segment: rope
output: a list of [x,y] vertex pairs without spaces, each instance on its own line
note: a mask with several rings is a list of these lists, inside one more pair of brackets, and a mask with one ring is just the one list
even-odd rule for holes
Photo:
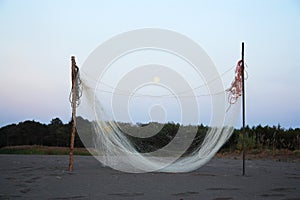
[[[183,91],[176,94],[176,97],[187,98],[193,98],[209,96],[220,95],[224,93],[225,92],[229,92],[228,99],[229,104],[233,104],[237,102],[238,99],[242,92],[242,60],[238,61],[237,65],[230,68],[221,74],[221,76],[210,80],[204,84],[198,86],[189,90]],[[235,70],[235,78],[233,82],[231,84],[230,88],[224,91],[220,91],[215,93],[202,94],[194,95],[182,95],[185,93],[189,92],[194,91],[203,87],[207,86],[211,83],[222,77],[233,69],[233,68],[237,68]],[[144,97],[153,98],[175,98],[175,96],[171,94],[161,95],[154,95],[135,93],[130,93],[130,91],[118,89],[106,83],[102,82],[99,82],[102,84],[115,91],[111,91],[100,89],[95,89],[97,90],[104,93],[113,94],[123,96],[131,96],[136,95],[133,97],[140,98]],[[75,65],[76,81],[75,80],[76,94],[76,105],[77,107],[80,103],[80,98],[82,95],[82,82],[80,78],[79,68]],[[69,97],[70,103],[72,103],[72,92],[71,90]],[[246,79],[248,78],[248,74],[246,70],[246,75]]]
[[[113,90],[114,91],[109,91],[97,88],[96,90],[101,92],[106,93],[118,95],[123,96],[127,96],[135,94],[134,98],[135,97],[140,97],[159,98],[174,98],[174,95],[170,94],[162,95],[152,95],[136,93],[130,93],[130,91],[124,90],[119,89],[104,82],[101,82],[100,80],[100,84],[101,84]],[[221,75],[210,80],[205,83],[198,86],[190,89],[191,90],[180,91],[182,92],[177,93],[177,96],[185,98],[195,97],[199,97],[210,96],[219,95],[227,91],[221,91],[211,94],[205,94],[191,95],[184,95],[182,94],[187,93],[193,91],[194,91],[203,87],[207,87],[208,85],[224,76],[233,69],[236,67],[234,66],[230,68],[222,73]],[[88,77],[89,77],[84,71],[83,73]],[[95,82],[98,82],[94,80],[92,80]]]

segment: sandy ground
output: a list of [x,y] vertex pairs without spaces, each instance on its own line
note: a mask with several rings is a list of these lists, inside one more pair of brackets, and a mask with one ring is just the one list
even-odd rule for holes
[[242,160],[215,158],[203,167],[193,172],[176,174],[160,173],[132,174],[124,173],[100,166],[102,165],[91,156],[75,156],[75,160],[74,171],[71,173],[67,171],[68,163],[68,156],[49,156],[27,155],[0,155],[0,199],[49,199],[56,200],[103,199],[147,199],[151,200],[162,199],[213,199],[217,200],[242,199],[278,199],[293,200],[300,199],[300,162],[282,162],[267,160],[250,160],[246,161],[246,176],[242,176]]

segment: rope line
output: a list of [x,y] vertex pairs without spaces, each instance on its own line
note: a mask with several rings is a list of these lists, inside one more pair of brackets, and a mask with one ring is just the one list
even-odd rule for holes
[[[241,80],[241,59],[237,64],[237,65],[232,67],[225,71],[219,76],[212,79],[207,82],[189,90],[182,91],[176,94],[176,96],[172,94],[159,95],[143,94],[136,92],[132,92],[125,90],[120,89],[101,81],[99,81],[101,84],[113,90],[112,91],[96,88],[92,88],[86,85],[85,87],[104,93],[112,94],[122,96],[133,96],[136,98],[141,98],[145,97],[150,98],[178,98],[176,97],[185,98],[192,98],[212,96],[219,95],[226,93],[228,93],[228,102],[233,105],[241,94],[242,83]],[[189,95],[183,95],[186,93],[191,92],[195,92],[195,90],[208,86],[211,83],[219,79],[224,76],[234,68],[235,68],[235,78],[230,87],[224,91],[219,91],[219,92],[203,94]],[[79,69],[76,65],[75,67],[76,77],[76,105],[78,106],[80,103],[80,98],[82,95],[82,82],[80,78]],[[98,82],[93,79],[83,71],[81,72],[85,74],[91,81]],[[70,92],[69,99],[72,104],[72,92]],[[246,79],[248,78],[248,74],[245,69],[246,75]],[[245,64],[246,68],[248,66]]]
[[[190,90],[179,92],[182,93],[186,93],[200,88],[208,86],[209,84],[219,79],[224,76],[233,69],[236,67],[234,66],[232,66],[232,67],[223,72],[221,75],[214,78],[210,80],[205,83],[198,86]],[[99,82],[102,84],[114,90],[118,90],[123,92],[128,93],[129,91],[119,89],[104,82],[100,81]],[[81,72],[91,80],[93,80],[93,82],[97,83],[98,81],[97,81],[94,79],[93,79],[87,74],[83,71]]]
[[[174,95],[170,94],[162,95],[151,95],[147,94],[133,93],[132,94],[126,93],[119,93],[110,91],[102,90],[99,89],[97,90],[103,93],[106,93],[118,95],[123,96],[133,96],[134,94],[138,94],[133,97],[141,97],[158,98],[175,98],[175,96]],[[178,97],[184,98],[199,97],[209,96],[220,95],[226,92],[227,91],[221,91],[214,93],[193,95],[175,95]]]
[[[143,94],[137,93],[132,93],[129,91],[120,89],[110,85],[104,82],[100,81],[99,80],[100,84],[101,84],[115,91],[109,91],[101,89],[95,88],[91,88],[100,92],[107,93],[124,96],[131,96],[134,94],[135,94],[135,97],[141,97],[160,98],[174,98],[174,95],[170,94],[162,95],[153,95]],[[211,83],[219,79],[224,76],[233,69],[236,67],[234,66],[230,68],[222,73],[221,75],[210,80],[205,83],[198,86],[189,90],[182,91],[178,93],[177,92],[177,96],[183,97],[185,98],[196,97],[211,96],[215,95],[219,95],[225,92],[227,91],[220,91],[215,93],[209,94],[211,93],[206,94],[190,95],[181,95],[189,92],[193,92],[196,90],[207,86]],[[88,75],[83,71],[82,73],[84,73],[87,77],[91,77]],[[98,82],[97,81],[90,78],[90,80],[93,80],[94,82]],[[119,92],[114,92],[117,91]]]

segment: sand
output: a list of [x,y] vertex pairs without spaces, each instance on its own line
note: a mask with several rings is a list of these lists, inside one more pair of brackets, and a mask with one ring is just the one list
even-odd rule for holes
[[60,200],[73,199],[78,200],[85,199],[147,199],[151,200],[162,199],[219,199],[217,200],[236,199],[300,199],[300,162],[283,162],[268,160],[246,160],[246,176],[242,176],[242,160],[234,159],[215,158],[203,167],[195,171],[187,173],[172,174],[168,173],[155,173],[133,174],[120,172],[103,166],[91,156],[74,156],[74,170],[71,174],[67,169],[68,165],[68,156],[60,156],[18,155],[0,155],[0,199],[45,199]]

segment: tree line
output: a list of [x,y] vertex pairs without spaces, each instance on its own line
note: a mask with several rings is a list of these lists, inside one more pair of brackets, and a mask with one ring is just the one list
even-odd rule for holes
[[[15,124],[8,125],[0,128],[0,147],[23,145],[32,145],[53,146],[66,147],[70,146],[70,142],[72,122],[64,124],[59,118],[53,118],[49,124],[43,124],[39,122],[29,120]],[[291,129],[284,129],[279,125],[270,127],[258,125],[252,127],[246,126],[246,138],[245,136],[246,147],[248,150],[255,149],[279,149],[300,150],[300,128]],[[154,151],[168,144],[176,135],[181,125],[174,123],[161,124],[154,122],[149,125],[160,127],[162,127],[156,135],[145,138],[136,137],[126,133],[126,135],[139,152],[149,152]],[[193,129],[194,130],[198,130],[190,147],[186,153],[192,152],[197,148],[199,148],[204,138],[209,127],[202,125],[196,126],[184,126],[185,130]],[[222,149],[227,150],[241,150],[242,146],[242,129],[235,129],[229,140],[223,145]],[[130,132],[135,132],[139,131],[139,127],[145,126],[150,124],[141,124],[135,125],[127,123],[120,123],[119,125]],[[76,131],[75,140],[75,147],[85,147]],[[91,128],[92,124],[85,119],[87,128]]]
[[[8,146],[29,145],[53,146],[66,147],[70,146],[70,139],[72,124],[71,122],[65,124],[58,118],[53,118],[49,124],[44,124],[37,122],[33,120],[29,120],[15,124],[8,125],[0,128],[0,147]],[[76,132],[75,143],[74,141],[76,147],[83,147],[83,145],[77,133]]]

